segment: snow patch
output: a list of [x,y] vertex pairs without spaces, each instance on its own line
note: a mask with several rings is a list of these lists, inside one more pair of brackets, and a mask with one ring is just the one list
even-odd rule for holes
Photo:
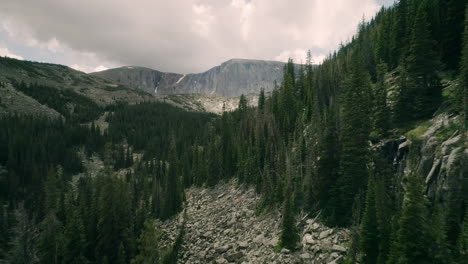
[[186,75],[185,74],[175,83],[178,84],[182,81],[182,78],[183,80]]
[[127,69],[134,69],[134,67],[132,67],[128,66]]

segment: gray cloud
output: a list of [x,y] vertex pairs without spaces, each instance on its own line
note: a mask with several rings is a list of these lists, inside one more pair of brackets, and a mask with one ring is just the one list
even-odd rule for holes
[[[65,63],[72,65],[76,59],[81,68],[89,70],[101,64],[110,65],[134,65],[145,66],[165,71],[186,73],[202,71],[231,58],[274,59],[284,60],[291,55],[295,60],[303,59],[306,49],[311,49],[317,59],[334,49],[354,33],[364,13],[368,17],[373,16],[380,6],[375,0],[234,0],[89,0],[43,0],[39,1],[21,0],[1,0],[0,21],[11,37],[24,44],[54,51],[59,50],[71,54]],[[86,66],[83,58],[87,58],[93,63]]]

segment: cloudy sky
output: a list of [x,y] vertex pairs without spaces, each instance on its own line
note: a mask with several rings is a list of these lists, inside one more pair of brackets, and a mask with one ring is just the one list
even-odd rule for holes
[[315,62],[319,63],[327,54],[336,49],[341,42],[345,42],[355,33],[358,24],[364,16],[369,19],[384,5],[391,5],[395,0],[42,0],[38,1],[24,0],[0,0],[0,56],[7,56],[15,58],[64,64],[79,70],[88,72],[126,65],[145,66],[163,71],[183,73],[201,72],[232,58],[242,58],[286,61],[290,57],[298,62],[303,61],[307,50],[311,50]]

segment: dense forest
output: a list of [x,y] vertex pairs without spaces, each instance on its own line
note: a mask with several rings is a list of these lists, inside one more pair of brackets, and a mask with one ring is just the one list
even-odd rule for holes
[[[253,186],[263,196],[256,212],[282,208],[280,247],[295,249],[298,237],[295,233],[295,216],[302,210],[318,215],[329,226],[350,228],[353,237],[346,263],[465,263],[468,251],[466,184],[445,203],[428,199],[424,194],[424,176],[413,173],[403,179],[399,178],[394,158],[375,148],[379,143],[397,138],[442,112],[463,117],[453,130],[466,133],[468,97],[468,6],[465,0],[401,0],[392,7],[383,9],[369,21],[362,21],[355,36],[318,66],[314,66],[309,53],[306,64],[297,71],[292,60],[284,67],[284,81],[268,97],[261,91],[257,107],[250,107],[242,95],[237,110],[216,116],[210,114],[187,112],[164,103],[118,104],[102,108],[76,94],[39,85],[13,84],[16,88],[61,113],[64,118],[56,120],[13,115],[0,118],[0,232],[0,258],[9,263],[168,263],[174,262],[173,248],[162,251],[155,247],[161,234],[152,224],[154,219],[165,220],[182,210],[184,199],[184,188],[194,185],[211,187],[223,180],[237,178],[240,183]],[[421,146],[416,137],[409,148],[408,159],[416,159]],[[108,125],[105,129],[91,121],[105,113]],[[92,175],[86,167],[100,161],[98,172]],[[68,101],[79,106],[75,112],[68,109]],[[467,166],[458,169],[465,175]]]

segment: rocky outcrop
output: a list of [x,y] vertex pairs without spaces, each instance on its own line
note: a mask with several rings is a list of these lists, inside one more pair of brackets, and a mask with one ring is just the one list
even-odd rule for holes
[[189,74],[165,73],[147,68],[137,67],[123,67],[94,73],[93,74],[135,89],[140,89],[150,93],[158,95],[179,94],[204,94],[217,95],[227,97],[235,97],[244,94],[258,94],[263,87],[266,92],[273,91],[275,82],[281,83],[283,78],[283,71],[284,63],[281,62],[271,61],[238,59],[232,59],[203,73]]
[[[276,211],[256,215],[255,209],[260,197],[256,195],[253,189],[240,186],[234,181],[228,183],[220,184],[213,189],[197,188],[192,188],[187,191],[187,200],[185,210],[185,233],[179,255],[178,263],[340,263],[347,251],[346,244],[349,239],[348,230],[327,228],[315,219],[299,218],[297,223],[301,240],[297,246],[298,250],[292,252],[286,249],[278,250],[277,246],[280,232],[281,215]],[[166,237],[174,239],[183,220],[184,213],[181,213],[172,220],[163,223],[163,229],[168,233]],[[172,239],[164,243],[169,245]]]
[[432,124],[423,136],[420,151],[420,159],[414,168],[409,170],[409,172],[414,172],[425,177],[426,191],[429,200],[447,203],[456,196],[463,194],[467,189],[466,175],[468,174],[468,162],[467,134],[458,129],[456,124],[460,121],[458,116],[454,117],[450,117],[446,115],[440,115],[432,120]]
[[373,149],[393,163],[395,171],[395,181],[399,184],[404,183],[407,176],[413,174],[420,176],[424,179],[426,191],[426,195],[431,202],[439,204],[447,208],[451,207],[461,212],[458,208],[463,208],[467,198],[468,183],[465,176],[468,175],[468,162],[467,133],[460,130],[460,116],[449,116],[444,113],[435,117],[431,120],[407,133],[408,137],[404,136],[397,139],[387,140],[373,146]]

